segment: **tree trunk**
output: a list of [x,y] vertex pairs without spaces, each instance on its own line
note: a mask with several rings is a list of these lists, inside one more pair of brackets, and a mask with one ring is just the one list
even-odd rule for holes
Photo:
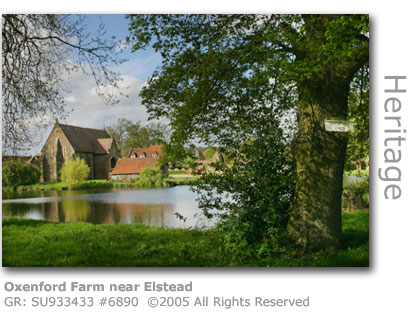
[[342,242],[341,223],[341,206],[343,183],[343,173],[347,142],[347,133],[325,131],[325,119],[346,119],[348,108],[349,81],[337,81],[331,84],[318,82],[313,85],[300,85],[299,96],[299,104],[297,113],[298,121],[298,135],[295,151],[297,170],[296,195],[291,207],[288,228],[289,234],[294,241],[305,250],[313,251],[323,249],[332,249],[339,248]]

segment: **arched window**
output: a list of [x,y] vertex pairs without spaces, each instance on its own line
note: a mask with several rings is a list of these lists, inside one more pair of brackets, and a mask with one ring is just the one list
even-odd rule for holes
[[59,140],[60,139],[57,139],[56,154],[56,178],[59,182],[60,180],[60,172],[62,167],[64,163],[64,158],[61,144]]
[[110,162],[111,168],[111,169],[115,167],[117,162],[117,159],[114,157],[112,157]]
[[50,181],[50,168],[48,160],[46,156],[44,154],[43,158],[42,169],[43,177],[43,181],[46,182]]
[[138,157],[142,158],[146,158],[146,153],[144,152]]

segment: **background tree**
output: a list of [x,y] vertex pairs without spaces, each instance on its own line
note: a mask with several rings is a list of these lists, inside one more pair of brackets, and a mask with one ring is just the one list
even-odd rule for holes
[[354,131],[349,135],[345,165],[347,170],[352,170],[359,169],[357,170],[368,169],[367,165],[369,164],[369,66],[365,65],[358,73],[351,85],[351,92],[348,99],[349,111],[349,118],[355,122]]
[[33,165],[27,163],[21,159],[13,160],[15,159],[11,160],[2,162],[2,185],[7,187],[11,187],[13,188],[22,185],[37,184],[40,180],[40,169]]
[[343,133],[325,132],[325,119],[346,119],[348,115],[348,97],[352,80],[360,68],[369,61],[369,15],[150,15],[146,16],[130,16],[130,38],[134,50],[140,49],[152,42],[152,46],[163,55],[162,67],[152,75],[141,95],[152,117],[165,117],[169,119],[172,130],[171,142],[174,146],[175,154],[182,154],[182,146],[192,139],[197,139],[206,144],[227,147],[254,138],[258,122],[262,122],[265,114],[273,113],[283,119],[282,124],[291,116],[291,112],[284,112],[296,108],[297,122],[296,136],[293,145],[297,169],[296,190],[290,211],[288,233],[302,248],[311,249],[332,248],[341,246],[341,206],[342,184],[347,138]]
[[115,139],[117,145],[120,152],[121,152],[122,156],[126,156],[129,151],[124,148],[125,142],[127,135],[127,128],[133,125],[132,121],[128,120],[124,118],[120,118],[111,126],[105,127],[105,129],[111,137]]
[[105,103],[116,103],[119,86],[119,75],[109,69],[110,65],[123,62],[119,57],[118,42],[114,39],[106,39],[103,25],[93,34],[87,31],[85,17],[68,15],[18,14],[4,14],[2,18],[2,89],[3,113],[2,122],[3,150],[9,150],[15,153],[23,149],[31,143],[31,127],[45,127],[57,118],[64,117],[64,94],[70,91],[66,84],[70,74],[79,70],[95,79],[97,93],[104,98]]
[[163,144],[168,139],[169,131],[167,125],[159,123],[149,123],[143,126],[140,121],[133,122],[120,117],[113,126],[106,127],[108,134],[115,139],[121,152],[122,156],[126,157],[132,148],[144,148],[152,145]]
[[124,145],[124,150],[127,154],[133,148],[143,148],[148,147],[152,145],[162,144],[165,142],[167,134],[167,126],[163,124],[159,123],[149,123],[143,126],[140,121],[138,121],[127,127],[127,134]]

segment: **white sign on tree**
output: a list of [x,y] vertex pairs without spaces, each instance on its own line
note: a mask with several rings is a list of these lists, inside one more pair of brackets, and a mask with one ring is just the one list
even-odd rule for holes
[[336,132],[353,132],[354,130],[354,123],[350,121],[336,120],[325,120],[325,131]]

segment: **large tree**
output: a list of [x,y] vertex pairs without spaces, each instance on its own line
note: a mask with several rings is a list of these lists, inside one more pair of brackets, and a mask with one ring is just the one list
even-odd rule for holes
[[153,117],[168,117],[173,131],[171,142],[175,145],[181,145],[191,139],[197,139],[207,144],[214,144],[228,147],[230,142],[245,141],[253,136],[258,122],[262,122],[265,114],[272,112],[278,114],[296,108],[297,128],[293,144],[297,169],[296,192],[291,207],[287,233],[302,247],[313,250],[341,246],[341,203],[343,171],[348,137],[345,133],[326,132],[324,123],[326,119],[347,119],[350,84],[357,72],[369,61],[369,15],[152,15],[144,16],[130,16],[130,38],[135,51],[150,44],[163,55],[163,64],[152,76],[142,93],[143,101]]
[[32,127],[47,126],[57,118],[66,115],[64,108],[65,103],[64,96],[70,89],[67,85],[67,81],[73,72],[82,72],[93,77],[96,83],[97,93],[102,96],[106,103],[116,103],[120,91],[118,86],[119,80],[118,74],[112,71],[111,66],[123,62],[119,55],[120,51],[117,39],[106,39],[104,26],[101,24],[95,32],[90,32],[87,26],[85,16],[75,15],[21,14],[4,14],[2,19],[2,122],[3,150],[14,153],[22,150],[30,145],[32,141]]

